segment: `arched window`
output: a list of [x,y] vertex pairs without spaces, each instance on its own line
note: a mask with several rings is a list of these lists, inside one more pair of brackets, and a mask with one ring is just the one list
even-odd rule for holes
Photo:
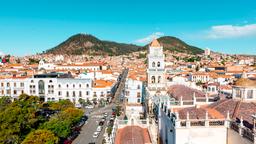
[[49,83],[52,83],[52,80],[49,80]]
[[152,67],[155,67],[155,62],[152,62]]
[[158,83],[162,82],[161,81],[161,76],[158,76]]
[[39,94],[44,94],[45,92],[45,85],[43,80],[41,80],[38,82]]
[[75,91],[73,91],[73,97],[75,97],[76,93],[75,95]]
[[69,86],[67,83],[66,87],[68,88]]
[[152,76],[151,79],[151,83],[155,83],[155,76]]
[[86,87],[89,88],[89,84],[86,84]]
[[160,67],[160,62],[158,62],[157,65],[157,67]]
[[58,87],[61,88],[61,85],[59,83]]
[[75,84],[73,84],[73,88],[75,88]]

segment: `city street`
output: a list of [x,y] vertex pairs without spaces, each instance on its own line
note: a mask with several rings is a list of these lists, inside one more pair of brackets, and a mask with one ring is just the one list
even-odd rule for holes
[[[112,108],[115,107],[116,104],[122,104],[123,100],[121,96],[125,86],[125,80],[127,76],[128,72],[128,69],[125,69],[121,75],[120,81],[118,83],[118,87],[114,95],[114,99],[113,99],[111,104],[101,108],[90,109],[86,109],[86,115],[88,115],[88,119],[86,123],[82,128],[79,135],[73,142],[73,144],[86,144],[90,143],[101,144],[104,138],[104,134],[107,124],[112,112]],[[98,123],[102,117],[102,116],[104,113],[108,113],[108,117],[107,117],[102,129],[102,130],[97,138],[93,138],[93,134],[96,130],[98,125]]]
[[[108,106],[102,108],[96,109],[90,114],[88,119],[86,123],[82,128],[79,135],[73,142],[73,144],[87,144],[93,142],[97,144],[101,144],[104,137],[103,135],[104,135],[105,130],[107,122],[109,119],[110,114],[111,116],[112,109],[112,105],[108,105]],[[96,130],[98,125],[98,123],[102,117],[102,116],[104,113],[108,113],[108,116],[106,120],[98,138],[93,138],[93,134]]]

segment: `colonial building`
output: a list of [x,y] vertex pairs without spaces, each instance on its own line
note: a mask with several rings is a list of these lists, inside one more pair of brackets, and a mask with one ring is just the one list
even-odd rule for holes
[[233,99],[242,99],[244,101],[256,101],[256,82],[255,80],[251,80],[247,78],[240,78],[233,87],[232,91],[232,95]]
[[[255,121],[256,105],[255,103],[256,99],[255,95],[256,81],[243,78],[237,81],[235,86],[233,86],[233,99],[225,99],[215,102],[211,101],[207,96],[204,99],[202,94],[194,92],[194,99],[188,87],[186,90],[184,86],[172,86],[170,93],[170,96],[163,97],[159,97],[159,103],[154,109],[157,114],[159,130],[159,136],[162,144],[182,144],[186,143],[209,144],[216,144],[214,143],[223,144],[256,144]],[[195,97],[195,95],[199,95],[199,97]],[[179,99],[182,100],[175,101]]]
[[128,77],[125,84],[125,89],[126,107],[126,116],[129,118],[133,117],[137,119],[139,119],[143,117],[145,111],[143,103],[143,98],[145,94],[145,90],[143,82],[141,79],[128,76]]
[[165,58],[163,52],[163,48],[157,40],[158,39],[154,39],[150,45],[149,48],[148,58],[148,62],[147,77],[148,81],[147,85],[148,91],[150,94],[151,95],[153,95],[157,93],[160,94],[164,94],[166,85],[165,74],[165,64],[164,60]]
[[153,114],[153,110],[155,103],[154,105],[155,98],[161,95],[166,95],[166,89],[165,70],[165,58],[163,52],[163,48],[157,40],[158,39],[154,39],[150,45],[149,47],[147,59],[148,63],[147,72],[147,86],[146,90],[147,96],[147,110],[151,118],[152,118]]
[[106,100],[110,98],[111,94],[115,88],[115,81],[101,80],[95,80],[91,77],[92,78],[73,78],[70,74],[56,73],[50,73],[46,74],[38,74],[31,77],[18,77],[6,79],[0,79],[0,96],[10,96],[15,99],[17,99],[19,95],[25,93],[30,95],[39,96],[41,100],[46,101],[57,101],[63,99],[68,99],[75,104],[79,104],[79,99],[87,100],[88,99],[92,101],[93,99],[98,100],[102,99]]

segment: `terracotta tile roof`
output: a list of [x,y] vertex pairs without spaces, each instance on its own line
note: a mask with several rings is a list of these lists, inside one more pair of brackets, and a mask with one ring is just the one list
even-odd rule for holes
[[208,112],[211,118],[216,119],[223,119],[226,117],[218,111],[212,108],[205,108]]
[[235,82],[236,87],[237,86],[248,87],[256,87],[256,80],[252,80],[245,78],[241,78],[239,79]]
[[206,115],[206,110],[202,108],[190,107],[189,108],[179,109],[178,111],[180,120],[181,119],[186,119],[187,117],[187,113],[189,113],[189,119],[205,119]]
[[[230,114],[230,118],[232,118],[232,116],[235,112],[235,110],[236,110],[236,114],[234,118],[233,118],[234,120],[239,119],[242,117],[245,122],[248,125],[245,125],[249,128],[252,128],[252,119],[251,115],[255,114],[256,112],[256,103],[254,102],[246,102],[230,99],[231,100],[224,99],[226,100],[221,100],[208,106],[208,108],[214,109],[224,116],[226,117],[228,111]],[[236,106],[240,103],[241,103],[237,109],[236,108]]]
[[175,98],[176,99],[180,99],[182,97],[183,100],[191,100],[193,99],[193,95],[195,92],[195,96],[198,97],[205,97],[205,94],[202,92],[196,89],[193,89],[189,87],[182,85],[173,85],[168,88],[168,93],[172,95],[171,96]]
[[113,85],[114,81],[100,80],[95,80],[94,83],[94,88],[102,88],[109,87]]
[[119,129],[118,129],[115,140],[115,144],[128,144],[132,143],[137,144],[150,144],[152,143],[150,138],[149,133],[147,128],[142,128],[138,126],[126,126],[126,127]]

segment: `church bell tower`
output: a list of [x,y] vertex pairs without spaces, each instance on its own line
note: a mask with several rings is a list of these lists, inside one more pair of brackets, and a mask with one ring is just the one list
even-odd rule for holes
[[153,93],[164,94],[165,92],[166,85],[165,74],[165,63],[164,61],[165,57],[163,51],[163,46],[161,46],[157,39],[154,39],[150,45],[149,48],[148,58],[147,77],[147,85],[149,92],[150,90],[151,96]]

